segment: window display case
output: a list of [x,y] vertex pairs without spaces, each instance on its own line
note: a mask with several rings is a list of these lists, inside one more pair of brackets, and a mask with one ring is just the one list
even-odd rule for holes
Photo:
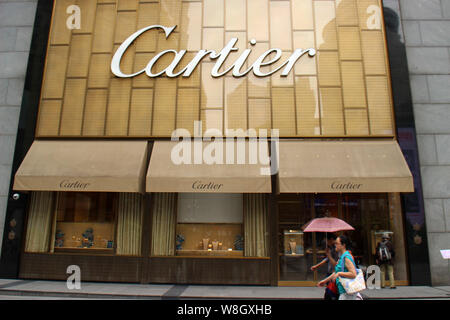
[[102,193],[71,193],[66,192],[59,193],[56,206],[56,220],[54,226],[54,246],[55,252],[62,250],[82,250],[86,251],[93,250],[104,250],[113,252],[114,248],[115,228],[115,222],[114,205],[116,198],[114,194]]
[[284,236],[284,255],[291,256],[304,256],[304,249],[303,232],[298,230],[284,230],[283,234]]
[[242,224],[236,223],[180,223],[177,225],[176,246],[176,254],[179,256],[243,256],[244,244]]

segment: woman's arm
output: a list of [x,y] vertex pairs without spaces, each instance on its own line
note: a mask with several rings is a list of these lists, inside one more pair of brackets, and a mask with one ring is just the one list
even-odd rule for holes
[[345,265],[347,268],[348,272],[338,272],[336,275],[336,277],[341,277],[353,279],[356,278],[357,274],[356,270],[354,265],[350,259],[346,257],[345,261]]
[[324,259],[319,263],[311,267],[312,272],[313,271],[318,268],[320,267],[327,262],[327,259],[326,258]]
[[332,274],[328,277],[320,281],[317,285],[318,287],[322,287],[326,285],[329,281],[334,281],[335,277],[334,278],[335,273]]

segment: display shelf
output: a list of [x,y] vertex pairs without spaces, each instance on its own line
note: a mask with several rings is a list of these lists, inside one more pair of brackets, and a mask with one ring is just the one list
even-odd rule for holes
[[212,251],[204,250],[177,250],[176,252],[177,256],[185,256],[189,257],[200,256],[218,256],[239,257],[243,257],[243,251],[241,250],[235,250],[231,251],[225,250],[210,250]]

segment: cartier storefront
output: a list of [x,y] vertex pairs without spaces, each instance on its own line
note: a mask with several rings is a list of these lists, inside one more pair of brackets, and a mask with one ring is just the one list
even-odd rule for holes
[[[312,286],[326,274],[326,268],[311,271],[311,266],[324,259],[326,233],[303,233],[304,224],[316,217],[338,217],[356,229],[345,232],[353,241],[353,253],[363,267],[374,264],[375,248],[381,234],[390,233],[396,252],[395,274],[398,285],[410,285],[407,230],[402,194],[415,192],[416,183],[398,142],[382,1],[376,0],[57,0],[38,5],[40,36],[33,36],[42,48],[41,72],[32,131],[26,151],[17,154],[12,191],[22,197],[23,227],[18,256],[9,256],[19,279],[66,279],[68,265],[79,265],[83,281],[206,284],[242,284]],[[48,42],[42,43],[42,35],[48,32]]]

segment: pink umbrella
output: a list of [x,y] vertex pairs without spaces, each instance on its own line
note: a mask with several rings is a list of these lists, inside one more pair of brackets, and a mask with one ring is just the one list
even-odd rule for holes
[[350,225],[344,221],[340,219],[332,217],[326,217],[324,218],[317,218],[313,219],[306,224],[302,228],[304,232],[333,232],[351,230],[355,229]]

